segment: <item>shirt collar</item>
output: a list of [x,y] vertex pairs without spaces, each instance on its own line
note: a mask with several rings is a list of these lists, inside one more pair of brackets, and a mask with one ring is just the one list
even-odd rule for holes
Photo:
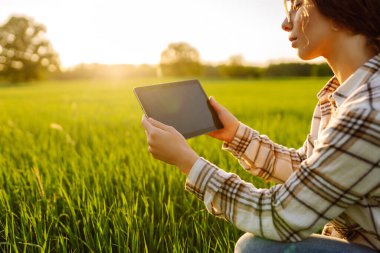
[[380,72],[380,54],[379,54],[372,58],[364,64],[358,69],[342,84],[340,84],[336,77],[332,77],[318,94],[317,96],[320,101],[327,99],[335,101],[337,108],[356,90],[363,84],[369,81],[374,74]]
[[339,81],[338,80],[334,75],[326,84],[318,93],[317,96],[320,102],[322,102],[328,99],[331,95],[340,85]]

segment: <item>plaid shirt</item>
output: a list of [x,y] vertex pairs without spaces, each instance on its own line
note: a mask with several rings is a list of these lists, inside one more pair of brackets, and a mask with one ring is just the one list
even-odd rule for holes
[[319,102],[316,107],[312,121],[311,131],[302,148],[296,150],[273,143],[267,136],[262,135],[241,123],[234,139],[231,143],[224,143],[223,148],[231,152],[248,172],[268,180],[272,180],[280,183],[269,189],[257,189],[251,184],[243,181],[235,174],[226,172],[202,158],[198,159],[191,170],[186,182],[186,189],[194,194],[204,202],[208,211],[217,216],[225,218],[242,230],[266,238],[279,241],[298,241],[306,238],[326,225],[324,233],[343,238],[349,241],[380,250],[380,53],[366,63],[341,85],[336,78],[332,78],[318,94]]

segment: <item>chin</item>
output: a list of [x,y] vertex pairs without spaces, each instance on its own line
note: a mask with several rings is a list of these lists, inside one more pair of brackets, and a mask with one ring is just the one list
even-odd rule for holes
[[312,60],[319,57],[321,55],[315,54],[312,53],[312,52],[305,50],[299,49],[298,51],[298,55],[300,59],[307,61],[308,60]]

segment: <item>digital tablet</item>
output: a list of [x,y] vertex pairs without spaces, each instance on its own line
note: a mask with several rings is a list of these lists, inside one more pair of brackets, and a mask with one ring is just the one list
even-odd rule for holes
[[185,80],[187,81],[182,81],[138,87],[134,88],[134,92],[143,110],[146,115],[167,125],[173,126],[178,131],[186,138],[190,138],[210,132],[219,129],[223,127],[216,114],[209,103],[208,97],[202,87],[198,80]]

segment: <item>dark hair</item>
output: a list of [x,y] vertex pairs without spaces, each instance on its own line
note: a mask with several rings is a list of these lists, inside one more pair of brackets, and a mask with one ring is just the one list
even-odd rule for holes
[[374,49],[376,53],[380,53],[380,0],[312,0],[315,4],[321,13],[321,14],[334,21],[338,26],[342,26],[355,34],[361,34],[367,37],[368,45]]

